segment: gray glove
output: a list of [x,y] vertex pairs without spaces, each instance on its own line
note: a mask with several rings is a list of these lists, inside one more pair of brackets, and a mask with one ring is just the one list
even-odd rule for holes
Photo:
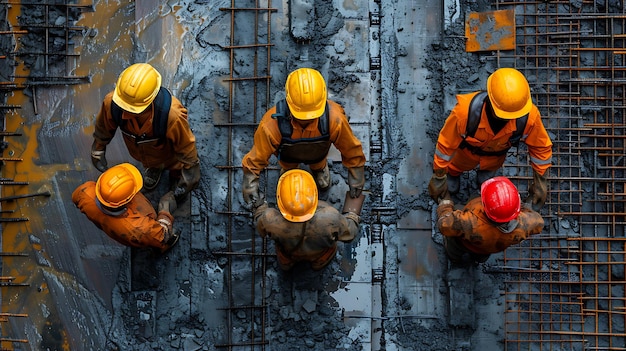
[[348,183],[349,187],[350,197],[355,198],[359,197],[362,191],[365,184],[364,167],[353,167],[348,169]]
[[174,191],[169,191],[161,197],[161,198],[158,205],[158,212],[165,211],[171,214],[172,213],[177,209],[177,202],[175,196]]
[[248,170],[244,168],[243,180],[242,189],[244,202],[253,209],[255,209],[263,204],[264,200],[263,196],[259,192],[259,177]]
[[106,147],[103,148],[98,146],[95,140],[92,144],[91,151],[91,158],[93,165],[101,172],[105,172],[108,168],[108,164],[106,158]]
[[199,163],[189,168],[183,168],[181,172],[181,177],[177,184],[176,188],[174,190],[174,195],[177,199],[185,195],[197,187],[199,183],[201,174],[200,173],[200,164]]

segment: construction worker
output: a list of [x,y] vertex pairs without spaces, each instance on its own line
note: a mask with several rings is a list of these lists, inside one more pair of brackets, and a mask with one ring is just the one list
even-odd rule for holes
[[106,95],[96,119],[93,144],[91,150],[91,158],[95,167],[103,173],[107,168],[106,148],[119,128],[131,157],[140,162],[145,169],[143,177],[145,190],[151,190],[157,187],[164,169],[169,170],[175,196],[179,199],[198,186],[200,175],[200,167],[194,135],[187,120],[187,109],[165,88],[161,86],[161,75],[155,68],[146,63],[137,63],[126,68],[119,76],[115,89]]
[[[504,251],[508,247],[519,243],[532,235],[541,233],[544,226],[544,221],[540,214],[525,205],[522,206],[520,196],[516,187],[508,178],[499,176],[487,180],[481,185],[480,197],[476,197],[469,201],[462,210],[455,210],[453,202],[449,199],[440,199],[437,211],[437,226],[444,238],[444,245],[449,260],[454,263],[466,263],[470,261],[481,263],[486,261],[491,254]],[[469,254],[469,260],[463,256]]]
[[547,172],[552,160],[552,143],[541,120],[540,112],[531,99],[529,84],[522,73],[512,68],[500,68],[490,75],[487,82],[487,91],[457,95],[457,104],[452,110],[439,134],[433,162],[433,174],[428,187],[430,196],[436,201],[441,198],[447,198],[449,194],[458,193],[461,173],[471,170],[478,166],[477,179],[479,184],[494,176],[504,163],[509,148],[516,145],[520,141],[527,145],[533,172],[533,179],[525,202],[532,204],[533,208],[537,211],[544,205],[547,195]]
[[285,86],[286,98],[265,113],[254,135],[254,144],[249,152],[242,159],[243,173],[243,198],[247,205],[254,208],[264,202],[259,192],[259,177],[262,170],[266,168],[273,153],[277,156],[282,172],[296,168],[302,163],[309,165],[319,190],[326,190],[330,185],[330,175],[327,158],[331,143],[341,152],[343,166],[348,168],[348,183],[351,197],[358,198],[365,183],[364,171],[365,159],[361,143],[354,135],[343,109],[338,103],[327,99],[326,82],[319,71],[309,68],[300,68],[290,73]]
[[326,202],[318,200],[318,190],[312,175],[304,170],[294,169],[285,172],[279,179],[277,187],[277,202],[278,210],[268,207],[267,201],[257,207],[254,213],[254,219],[258,231],[261,237],[274,239],[279,266],[286,271],[290,269],[298,262],[310,262],[312,270],[320,270],[329,264],[335,256],[337,249],[337,241],[348,242],[352,241],[358,232],[360,219],[359,215],[365,197],[362,193],[357,198],[352,198],[347,191],[342,213]]
[[123,163],[108,169],[98,177],[97,182],[89,181],[76,188],[72,195],[72,200],[79,210],[101,230],[105,232],[111,238],[124,245],[139,248],[154,248],[164,253],[178,241],[178,237],[173,230],[174,219],[171,213],[176,210],[177,206],[173,191],[166,193],[160,200],[157,213],[151,203],[140,191],[143,185],[142,175],[136,167],[128,163]]

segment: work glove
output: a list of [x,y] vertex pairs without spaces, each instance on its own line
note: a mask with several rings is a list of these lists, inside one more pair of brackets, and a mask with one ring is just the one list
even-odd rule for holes
[[174,212],[177,208],[177,203],[174,191],[169,191],[161,197],[161,198],[158,205],[158,212],[160,212],[164,211],[170,213],[170,214]]
[[197,187],[199,183],[201,174],[200,173],[200,164],[198,163],[188,168],[183,168],[181,172],[181,176],[175,188],[173,193],[176,198],[179,199]]
[[242,189],[243,194],[243,198],[246,204],[253,210],[255,209],[264,203],[264,198],[259,192],[259,177],[250,171],[244,168],[243,180]]
[[434,171],[432,176],[428,185],[428,190],[430,195],[433,200],[437,202],[441,199],[445,199],[449,198],[446,169],[438,169]]
[[93,165],[101,172],[105,172],[108,168],[108,164],[106,158],[106,147],[99,147],[95,140],[92,144],[91,151],[91,158]]
[[545,176],[547,172],[542,175],[540,175],[537,171],[533,170],[533,180],[529,188],[528,192],[528,196],[525,201],[533,210],[538,212],[542,208],[545,203],[547,198],[548,184],[547,178]]
[[266,201],[263,201],[263,203],[256,207],[253,212],[253,218],[255,226],[258,222],[258,220],[268,208],[269,207]]
[[359,197],[361,195],[363,188],[365,184],[364,167],[362,166],[360,167],[354,167],[348,168],[348,181],[350,197],[355,198]]

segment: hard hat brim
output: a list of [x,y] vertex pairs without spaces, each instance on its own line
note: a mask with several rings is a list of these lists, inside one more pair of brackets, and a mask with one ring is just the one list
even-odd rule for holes
[[322,116],[325,110],[326,106],[325,107],[325,103],[322,108],[316,110],[310,111],[296,111],[296,107],[291,106],[287,100],[292,116],[295,118],[301,120],[311,120],[319,118]]
[[520,118],[530,113],[533,104],[531,99],[529,99],[523,108],[517,111],[509,112],[511,111],[505,111],[498,108],[495,104],[491,104],[495,114],[498,118],[507,120],[516,119]]

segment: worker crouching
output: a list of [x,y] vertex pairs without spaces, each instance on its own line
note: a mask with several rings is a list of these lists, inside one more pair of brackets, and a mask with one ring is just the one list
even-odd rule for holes
[[327,202],[318,200],[318,190],[313,176],[304,170],[296,169],[285,172],[279,179],[277,189],[277,202],[278,210],[269,207],[266,202],[255,209],[254,218],[258,232],[263,238],[267,237],[274,240],[278,262],[282,270],[290,270],[297,262],[310,262],[312,270],[320,270],[327,266],[334,258],[337,250],[337,241],[348,242],[352,241],[358,232],[360,219],[359,215],[365,196],[362,194],[356,198],[352,198],[347,192],[342,214]]
[[123,163],[110,168],[100,175],[97,182],[89,181],[78,187],[72,194],[72,200],[80,211],[101,230],[105,232],[109,237],[126,246],[140,248],[154,248],[163,253],[177,243],[178,237],[173,231],[174,218],[172,214],[176,209],[176,201],[172,191],[161,198],[157,213],[150,202],[140,191],[143,186],[143,180],[140,171],[134,166],[128,163]]
[[444,245],[448,257],[451,262],[461,264],[470,261],[477,263],[485,262],[491,254],[501,252],[512,245],[518,244],[532,235],[542,233],[544,221],[540,214],[525,205],[522,206],[519,192],[513,183],[506,177],[494,177],[484,182],[481,187],[481,196],[470,200],[462,210],[455,210],[453,201],[446,199],[440,199],[437,211],[438,218],[437,225],[444,238]]

